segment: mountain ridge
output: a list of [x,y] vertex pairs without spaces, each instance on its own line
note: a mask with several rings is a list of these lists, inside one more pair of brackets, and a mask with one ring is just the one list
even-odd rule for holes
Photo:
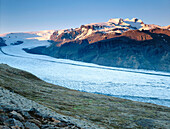
[[[141,31],[144,30],[148,30],[158,28],[165,29],[169,29],[169,26],[164,26],[162,27],[158,25],[150,24],[143,24],[145,23],[141,20],[136,18],[132,18],[130,21],[127,17],[127,19],[117,18],[112,18],[114,19],[111,19],[107,22],[97,23],[93,23],[79,26],[81,27],[80,28],[59,30],[54,32],[50,39],[56,42],[63,44],[70,41],[77,40],[87,39],[91,37],[94,38],[93,34],[94,35],[98,35],[102,36],[102,39],[100,39],[97,41],[105,39],[107,37],[108,39],[108,35],[120,35],[130,30],[137,30]],[[89,43],[97,42],[95,41],[97,40],[93,41],[94,40],[90,41],[89,39]],[[58,46],[60,46],[59,44]]]
[[[157,29],[145,30],[141,31],[137,30],[132,30],[122,33],[124,34],[118,35],[111,35],[108,39],[104,39],[97,41],[93,43],[89,43],[89,39],[78,40],[67,42],[60,44],[57,42],[52,43],[52,45],[46,48],[40,50],[39,48],[30,49],[26,49],[27,52],[39,54],[43,54],[51,56],[58,58],[62,58],[75,60],[93,63],[109,66],[129,68],[140,69],[146,69],[160,71],[170,71],[170,66],[169,68],[170,60],[170,32],[169,30],[156,28]],[[98,40],[101,37],[97,37]],[[35,52],[40,51],[37,53]]]
[[130,19],[132,20],[126,19],[117,18],[115,19],[111,19],[107,22],[99,23],[94,23],[82,25],[78,28],[71,29],[57,30],[41,31],[37,32],[19,33],[22,35],[30,34],[24,38],[19,38],[10,34],[4,34],[2,38],[4,39],[7,45],[9,45],[13,42],[17,43],[19,39],[19,41],[24,39],[29,40],[33,40],[36,42],[48,40],[50,44],[43,47],[43,45],[37,48],[25,48],[24,50],[29,53],[38,54],[44,54],[52,57],[69,59],[87,62],[108,66],[120,67],[138,69],[146,69],[160,71],[165,71],[170,72],[170,30],[169,26],[162,27],[158,25],[150,24],[146,24],[141,20],[136,18]]

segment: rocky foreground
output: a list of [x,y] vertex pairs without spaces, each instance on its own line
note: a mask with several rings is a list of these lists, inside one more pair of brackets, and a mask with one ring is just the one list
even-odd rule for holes
[[9,128],[16,129],[25,129],[23,128],[31,129],[48,129],[46,128],[57,129],[63,128],[66,129],[81,129],[81,128],[69,122],[63,121],[64,120],[59,120],[55,118],[48,116],[48,115],[46,116],[42,114],[34,108],[28,111],[15,108],[5,105],[6,106],[2,105],[1,107],[0,105],[0,128],[3,129],[11,129]]
[[[11,91],[1,88],[0,89],[0,129],[25,129],[48,129],[46,128],[55,129],[81,129],[81,127],[86,128],[94,128],[92,127],[82,121],[73,119],[66,117],[63,116],[53,112],[49,109],[33,101],[27,99],[21,96],[16,94]],[[76,121],[79,125],[79,126],[76,124],[72,124]]]
[[82,92],[72,90],[59,86],[47,83],[41,80],[35,76],[27,72],[13,68],[7,65],[0,64],[0,128],[8,129],[9,128],[15,129],[22,128],[30,129],[43,128],[57,129],[58,128],[83,128],[94,129],[105,128],[109,129],[118,128],[157,128],[166,129],[170,128],[170,108],[153,104],[139,102],[118,98],[108,96]]

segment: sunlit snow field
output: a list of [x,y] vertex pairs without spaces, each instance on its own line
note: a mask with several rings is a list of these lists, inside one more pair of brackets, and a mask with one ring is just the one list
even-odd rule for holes
[[7,41],[8,46],[2,47],[0,53],[0,63],[4,63],[9,65],[13,67],[28,71],[32,73],[40,78],[45,81],[48,82],[66,87],[72,89],[88,92],[103,94],[139,101],[153,103],[170,107],[170,73],[160,72],[141,70],[135,70],[119,68],[101,66],[93,64],[63,59],[58,59],[42,55],[29,54],[22,50],[22,48],[30,48],[38,46],[50,45],[51,44],[44,40],[43,41],[39,41],[35,39],[29,40],[23,39],[24,43],[20,45],[10,45],[11,41]]

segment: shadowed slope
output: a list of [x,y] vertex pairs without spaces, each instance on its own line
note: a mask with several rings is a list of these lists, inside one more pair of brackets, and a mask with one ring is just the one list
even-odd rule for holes
[[139,69],[144,69],[160,71],[170,71],[170,31],[165,29],[161,29],[157,28],[157,29],[138,31],[140,30],[133,30],[125,32],[121,35],[114,35],[108,34],[105,40],[101,39],[100,35],[96,34],[92,39],[97,39],[98,42],[90,43],[88,38],[83,40],[78,40],[70,42],[65,43],[58,47],[58,42],[53,42],[52,45],[46,48],[41,47],[30,49],[25,49],[26,52],[37,54],[44,54],[58,58],[62,58],[75,60],[87,62],[94,63],[107,66],[119,67]]

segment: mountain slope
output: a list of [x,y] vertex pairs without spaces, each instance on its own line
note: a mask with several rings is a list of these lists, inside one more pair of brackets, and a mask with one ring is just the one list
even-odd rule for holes
[[133,30],[127,31],[123,33],[120,35],[113,35],[110,38],[108,34],[108,39],[102,40],[92,43],[89,42],[89,39],[77,40],[64,43],[59,45],[58,42],[54,42],[51,46],[43,48],[26,49],[27,52],[40,54],[39,53],[48,55],[59,58],[63,58],[76,60],[95,63],[102,65],[118,67],[132,68],[139,69],[145,69],[161,71],[166,71],[170,72],[170,31],[166,29],[155,28],[157,29],[145,30],[141,31],[137,30]]
[[56,31],[52,34],[50,38],[52,42],[51,46],[47,47],[43,47],[32,49],[24,49],[28,52],[36,54],[43,54],[59,58],[63,58],[81,61],[90,62],[102,65],[118,67],[132,68],[137,69],[144,69],[162,71],[166,71],[170,72],[170,33],[169,26],[163,27],[156,25],[145,24],[142,20],[136,18],[130,19],[132,20],[126,19],[116,18],[118,19],[111,19],[107,22],[101,23],[95,23],[83,25],[79,28]]
[[[0,64],[0,87],[6,88],[13,92],[17,93],[29,99],[33,100],[46,106],[50,108],[58,113],[63,114],[67,116],[71,116],[83,120],[87,121],[87,125],[93,123],[100,126],[108,129],[117,128],[170,128],[170,123],[169,125],[170,117],[170,107],[158,106],[158,105],[139,102],[102,95],[100,95],[72,90],[62,87],[44,82],[35,76],[27,72],[17,69],[7,66],[9,65]],[[76,123],[80,126],[82,123]],[[91,126],[94,127],[96,126]]]
[[164,29],[169,29],[169,26],[166,26],[162,27],[158,25],[150,24],[143,24],[145,23],[141,20],[136,18],[130,19],[132,20],[127,19],[115,18],[116,19],[111,19],[107,22],[99,23],[94,23],[83,25],[82,24],[80,28],[71,29],[59,30],[54,32],[50,39],[58,43],[57,46],[60,46],[65,43],[68,42],[75,40],[79,40],[88,39],[89,44],[90,43],[93,43],[101,40],[113,38],[126,32],[130,30],[140,30],[140,31],[144,30],[148,30],[157,28]]

